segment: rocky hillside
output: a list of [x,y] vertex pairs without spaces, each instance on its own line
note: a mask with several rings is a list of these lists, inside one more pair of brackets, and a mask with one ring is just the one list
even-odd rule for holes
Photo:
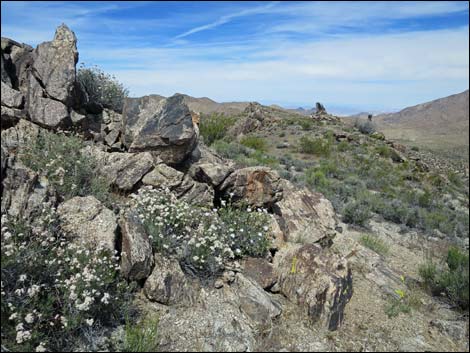
[[[122,106],[110,104],[105,95],[93,95],[93,88],[77,69],[77,37],[66,25],[58,26],[53,40],[34,47],[1,38],[1,191],[2,351],[252,351],[433,350],[456,351],[468,349],[468,192],[468,174],[435,171],[407,147],[388,141],[380,133],[364,134],[322,110],[308,117],[251,102],[232,117],[198,115],[213,102],[177,94],[167,98],[157,95],[123,99]],[[424,253],[435,262],[427,263]]]
[[425,146],[432,150],[449,150],[456,149],[461,151],[463,157],[468,160],[469,134],[469,90],[464,91],[464,92],[403,109],[396,113],[382,114],[374,117],[374,122],[378,123],[378,128],[385,133],[388,138],[411,142],[419,146]]

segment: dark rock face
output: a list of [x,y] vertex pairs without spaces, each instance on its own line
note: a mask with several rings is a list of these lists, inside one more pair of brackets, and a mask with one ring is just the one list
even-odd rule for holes
[[290,300],[296,302],[304,307],[313,324],[318,322],[330,330],[335,330],[341,325],[344,309],[352,294],[352,275],[346,260],[333,254],[326,254],[321,247],[315,244],[300,245],[288,243],[290,245],[282,249],[276,255],[274,265],[279,276],[278,281],[281,292]]
[[175,95],[164,100],[159,96],[147,96],[139,98],[127,98],[123,110],[123,142],[130,152],[145,151],[152,151],[153,154],[161,158],[164,163],[171,164],[178,164],[184,161],[196,146],[197,142],[197,128],[194,124],[188,106],[183,102],[184,96],[180,95]]
[[134,212],[130,212],[122,217],[119,221],[122,235],[121,256],[121,274],[130,281],[146,279],[150,274],[152,269],[153,263],[152,247],[150,241],[140,220]]
[[263,289],[267,289],[273,286],[277,282],[277,278],[274,272],[273,265],[266,260],[261,258],[248,258],[243,261],[243,273],[248,277],[256,281]]

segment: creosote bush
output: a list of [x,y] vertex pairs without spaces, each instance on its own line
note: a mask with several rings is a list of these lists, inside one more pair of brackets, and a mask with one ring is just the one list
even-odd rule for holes
[[317,138],[311,138],[307,136],[302,136],[300,140],[300,147],[299,145],[300,152],[308,154],[313,154],[321,156],[329,156],[332,144],[331,139]]
[[205,143],[209,146],[213,144],[216,141],[220,140],[225,137],[230,127],[234,125],[236,121],[236,117],[223,114],[214,113],[209,115],[201,114],[200,124],[199,127],[200,133],[203,138]]
[[267,146],[266,142],[263,138],[255,136],[246,136],[241,139],[240,143],[244,146],[250,148],[251,148],[257,151],[263,152],[267,150]]
[[122,112],[124,101],[128,94],[128,89],[113,76],[104,72],[96,66],[88,68],[81,64],[80,68],[77,71],[77,80],[86,91],[89,101],[118,112]]
[[155,251],[177,257],[185,270],[203,277],[215,275],[222,270],[227,261],[245,256],[264,256],[269,249],[270,239],[269,217],[266,210],[258,209],[252,209],[248,207],[236,208],[229,203],[223,201],[220,209],[208,209],[190,205],[184,201],[178,200],[168,190],[145,187],[133,195],[139,215],[152,241]]
[[97,333],[102,327],[116,325],[123,319],[124,311],[129,305],[130,294],[128,285],[119,279],[119,267],[117,255],[101,246],[91,248],[71,240],[68,235],[61,231],[54,207],[45,203],[41,213],[35,220],[34,227],[2,214],[1,242],[1,330],[2,346],[11,351],[65,351],[76,349],[79,343],[94,344],[87,341],[87,332],[93,330]]
[[374,134],[372,133],[376,132],[376,129],[373,123],[369,121],[364,121],[356,120],[354,125],[361,133],[369,135]]

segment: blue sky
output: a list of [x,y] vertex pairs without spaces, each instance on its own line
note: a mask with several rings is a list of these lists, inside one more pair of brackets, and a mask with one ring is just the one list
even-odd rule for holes
[[185,93],[197,97],[209,97],[217,101],[258,101],[265,104],[277,104],[289,107],[312,107],[318,100],[337,113],[352,113],[360,111],[390,111],[463,91],[468,88],[469,72],[469,2],[182,2],[17,2],[1,1],[1,28],[3,36],[33,45],[52,39],[56,27],[64,22],[77,34],[80,62],[97,65],[113,74],[129,88],[132,95]]

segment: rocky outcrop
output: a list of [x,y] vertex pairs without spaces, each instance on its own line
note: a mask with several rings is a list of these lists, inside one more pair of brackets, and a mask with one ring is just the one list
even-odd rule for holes
[[70,235],[74,241],[85,244],[91,247],[103,246],[114,253],[116,242],[117,227],[118,227],[116,217],[113,212],[105,207],[102,203],[92,196],[85,197],[75,197],[59,205],[57,211],[64,231]]
[[147,279],[143,288],[145,296],[152,301],[167,305],[190,305],[194,303],[198,294],[198,283],[189,279],[183,272],[178,262],[174,259],[164,256],[160,254],[156,254],[154,259],[155,267],[151,274]]
[[158,163],[152,171],[146,174],[142,180],[143,184],[157,187],[162,188],[174,189],[181,185],[184,177],[184,173],[162,163]]
[[281,184],[283,191],[283,199],[275,204],[274,211],[279,217],[279,224],[285,235],[287,241],[299,243],[313,243],[321,241],[322,239],[334,237],[337,222],[334,209],[330,201],[321,194],[304,188],[300,189],[295,187],[292,183],[283,180]]
[[251,257],[244,260],[242,266],[244,275],[252,279],[257,283],[264,289],[268,289],[272,287],[277,281],[277,277],[275,273],[273,265],[265,259],[261,258],[253,258]]
[[137,215],[137,214],[131,211],[120,218],[119,222],[121,233],[121,262],[120,266],[121,274],[130,281],[136,281],[144,279],[150,275],[153,265],[153,256],[151,243],[143,225]]
[[177,164],[183,162],[196,146],[197,140],[197,128],[193,123],[190,111],[186,104],[183,102],[184,96],[180,95],[175,95],[164,100],[159,96],[147,96],[139,98],[127,98],[124,105],[123,112],[123,142],[130,152],[151,151],[153,155],[160,157],[167,164]]
[[281,249],[274,258],[274,265],[278,278],[278,283],[282,294],[292,301],[304,307],[307,315],[313,323],[318,323],[330,330],[335,330],[342,324],[344,308],[352,295],[352,275],[346,260],[330,253],[325,253],[320,246],[313,244],[302,245],[289,243],[289,245]]
[[282,199],[282,193],[281,180],[276,171],[266,167],[250,167],[237,170],[228,176],[220,187],[220,191],[225,197],[230,198],[233,202],[243,201],[255,207],[272,207],[274,204]]

